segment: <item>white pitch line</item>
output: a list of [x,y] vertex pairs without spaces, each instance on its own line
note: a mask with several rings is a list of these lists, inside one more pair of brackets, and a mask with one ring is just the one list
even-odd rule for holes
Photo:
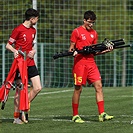
[[[44,93],[41,92],[37,95],[42,95],[55,94],[68,92],[72,91],[74,90],[61,90],[63,91],[59,91],[47,92],[42,92]],[[14,98],[14,96],[9,96],[9,98]]]
[[[60,119],[53,119],[53,121],[60,122],[74,122],[72,120],[68,120]],[[111,120],[109,121],[112,123],[130,123],[130,121],[121,121],[115,120],[117,121]],[[92,121],[86,121],[85,119],[85,123],[96,123]],[[98,122],[98,121],[97,120],[97,122]],[[133,125],[133,122],[132,123]]]
[[[33,121],[45,121],[45,117],[46,118],[50,117],[48,118],[52,120],[52,121],[59,122],[74,122],[72,120],[66,119],[61,119],[51,118],[54,117],[61,117],[61,115],[50,115],[46,116],[38,115],[33,115],[35,116],[30,116],[29,118],[29,122],[30,120]],[[114,120],[114,119],[109,121],[112,123],[126,123],[133,124],[133,120],[129,121],[124,121]],[[98,115],[80,115],[83,117],[89,117],[96,116]],[[120,117],[129,117],[127,118],[132,117],[133,117],[133,116],[127,115],[120,115]],[[13,120],[13,118],[8,118],[2,117],[3,120]],[[94,123],[96,122],[90,121],[85,121],[85,123]],[[43,118],[40,118],[41,116]],[[66,115],[65,117],[67,117]],[[68,117],[70,117],[69,115]],[[37,118],[38,116],[39,118]]]
[[133,120],[132,119],[131,124],[133,124]]
[[[44,118],[48,118],[49,116],[49,118],[58,117],[64,117],[62,116],[67,117],[72,117],[69,115],[58,115],[54,114],[56,115],[30,115],[31,118],[36,118],[37,117],[42,118],[40,117]],[[131,115],[127,115],[123,114],[121,115],[115,115],[115,116],[120,117],[124,117],[131,118],[129,117],[133,118],[133,116]],[[97,117],[99,115],[92,115],[94,114],[86,115],[82,115],[82,114],[79,116],[84,117]],[[6,117],[1,117],[4,118]],[[10,117],[9,119],[11,119]]]
[[[62,93],[69,92],[73,91],[73,89],[71,90],[64,90],[60,91],[46,92],[41,92],[37,95],[42,95],[55,94]],[[133,97],[133,96],[126,95],[123,95],[119,96],[113,96],[116,97]],[[9,96],[9,98],[14,98],[14,96]],[[89,96],[89,95],[86,97],[95,97],[93,96]],[[84,97],[83,94],[82,97]],[[111,97],[113,97],[112,95]],[[109,97],[109,96],[108,95],[108,97]]]
[[[43,120],[46,118],[48,118],[48,117],[54,121],[61,122],[74,122],[72,120],[66,119],[58,119],[60,118],[57,119],[52,117],[62,117],[62,115],[50,115],[46,116],[38,115],[34,115],[36,116],[31,116],[31,118],[28,118],[32,120],[36,119],[37,121],[38,118],[35,117],[39,117],[43,117],[44,119],[41,120]],[[132,123],[133,125],[133,120],[131,121],[124,121],[114,120],[114,119],[109,121],[112,123]],[[97,115],[80,115],[80,116],[85,118],[85,117],[89,118],[87,117],[97,117]],[[123,117],[132,118],[133,116],[129,115],[120,115],[118,116]],[[96,122],[90,121],[85,121],[85,123],[94,123]],[[71,117],[66,115],[65,115],[64,117]],[[42,119],[39,118],[39,119],[40,120]]]
[[73,91],[74,90],[63,90],[61,91],[48,92],[40,93],[37,95],[41,95],[52,94],[61,93]]
[[[133,119],[130,123],[130,121],[119,121],[117,120],[113,121],[115,120],[110,120],[111,123],[128,123],[133,124]],[[52,121],[59,122],[72,122],[74,121],[70,120],[65,119],[67,120],[61,119],[52,119]],[[29,118],[29,121],[47,121],[45,119],[37,118]],[[13,120],[13,118],[1,118],[4,120]],[[92,121],[89,121],[85,120],[85,123],[96,123]],[[97,120],[97,122],[98,122],[98,121]]]

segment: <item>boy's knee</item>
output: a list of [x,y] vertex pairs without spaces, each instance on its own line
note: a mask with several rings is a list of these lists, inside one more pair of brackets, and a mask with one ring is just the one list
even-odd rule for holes
[[81,86],[79,85],[75,85],[75,90],[81,90]]
[[37,94],[43,89],[40,87],[36,88],[35,87],[34,92]]
[[38,88],[38,92],[39,92],[43,89],[41,88],[42,87]]

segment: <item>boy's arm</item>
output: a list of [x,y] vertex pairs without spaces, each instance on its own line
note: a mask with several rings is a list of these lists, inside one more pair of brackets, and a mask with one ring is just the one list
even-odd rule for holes
[[6,49],[7,49],[14,53],[14,58],[17,58],[19,53],[18,54],[18,50],[16,50],[13,46],[8,43],[6,45]]

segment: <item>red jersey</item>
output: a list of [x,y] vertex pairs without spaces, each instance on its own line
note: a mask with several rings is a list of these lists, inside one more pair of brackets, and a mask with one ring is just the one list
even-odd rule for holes
[[[33,45],[33,41],[35,37],[36,31],[34,27],[26,28],[28,27],[26,27],[22,24],[21,24],[15,28],[14,29],[12,32],[12,33],[8,41],[8,42],[11,46],[13,43],[16,50],[17,48],[17,51],[20,47],[23,52],[26,51],[26,53],[27,53],[32,50]],[[30,66],[36,65],[35,64],[34,59],[28,58],[27,56],[27,65]]]
[[[77,54],[74,58],[73,74],[74,80],[74,84],[77,85],[85,85],[87,80],[89,84],[90,84],[98,80],[102,80],[101,79],[100,73],[94,59],[94,55],[92,54],[85,55],[81,54]],[[75,43],[75,48],[79,49],[77,50],[83,49],[84,46],[87,46],[98,43],[97,42],[98,36],[96,31],[92,29],[88,31],[81,26],[73,30],[70,40]]]
[[[97,42],[98,37],[97,33],[94,29],[88,30],[87,30],[81,26],[73,30],[70,40],[75,43],[75,48],[79,50],[82,49],[83,49],[84,46],[90,46],[88,45],[96,44]],[[78,54],[75,58],[76,61],[78,59],[76,58],[80,59],[83,58],[81,59],[86,59],[90,61],[94,61],[94,55],[91,54],[87,55]]]

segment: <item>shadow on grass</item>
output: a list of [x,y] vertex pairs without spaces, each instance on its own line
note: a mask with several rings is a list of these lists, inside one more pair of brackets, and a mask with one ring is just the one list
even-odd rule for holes
[[[82,119],[87,122],[98,122],[98,116],[81,116]],[[72,116],[54,116],[53,119],[59,121],[72,121]]]
[[13,119],[8,118],[6,119],[0,119],[0,123],[12,123],[13,121]]

